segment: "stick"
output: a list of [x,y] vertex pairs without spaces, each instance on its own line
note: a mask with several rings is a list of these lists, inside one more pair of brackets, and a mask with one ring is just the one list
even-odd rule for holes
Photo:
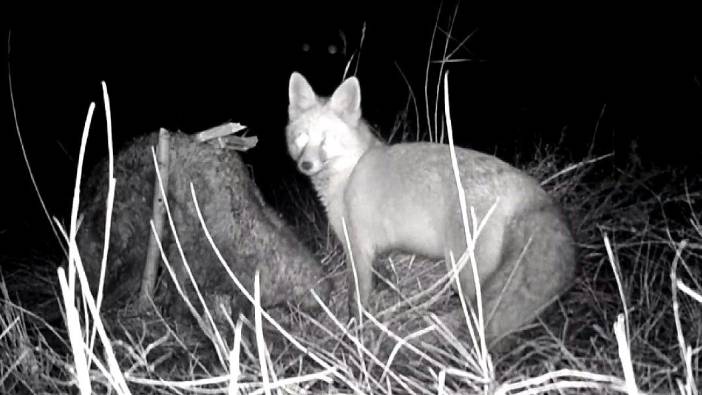
[[195,134],[194,137],[197,142],[203,142],[214,141],[219,148],[226,148],[238,151],[246,151],[256,146],[257,142],[257,136],[250,136],[242,137],[232,135],[248,128],[247,127],[238,123],[229,122],[206,130]]
[[[142,276],[139,297],[139,307],[144,310],[151,306],[151,302],[155,285],[158,265],[159,252],[156,237],[152,234],[149,239],[147,250],[146,259]],[[162,177],[163,189],[167,194],[168,188],[170,149],[169,138],[169,132],[162,127],[159,132],[159,140],[157,150],[157,154],[159,171]],[[164,214],[164,202],[165,196],[161,196],[157,178],[155,178],[154,185],[154,191],[152,209],[152,220],[157,234],[160,240],[163,232]]]

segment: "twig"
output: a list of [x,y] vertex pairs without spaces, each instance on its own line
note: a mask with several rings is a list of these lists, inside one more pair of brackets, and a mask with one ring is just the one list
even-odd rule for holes
[[[163,233],[164,215],[164,200],[167,196],[161,196],[160,189],[158,183],[159,181],[157,177],[155,181],[152,210],[152,218],[156,232],[149,239],[145,264],[142,276],[139,297],[139,307],[145,310],[150,306],[156,279],[159,254],[156,237],[161,238]],[[159,132],[159,140],[157,150],[159,171],[162,176],[162,181],[167,195],[168,188],[170,149],[170,137],[169,132],[162,127]]]
[[197,142],[207,142],[214,139],[220,148],[224,148],[233,149],[239,151],[246,151],[256,146],[258,141],[257,136],[248,136],[244,137],[232,135],[248,128],[247,127],[238,123],[229,122],[224,124],[205,130],[194,135],[194,137]]

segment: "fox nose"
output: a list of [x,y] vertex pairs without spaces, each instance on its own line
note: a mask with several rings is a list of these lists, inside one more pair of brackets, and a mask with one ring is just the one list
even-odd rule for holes
[[312,162],[308,161],[302,161],[299,165],[300,169],[304,172],[308,172],[312,169],[313,165]]

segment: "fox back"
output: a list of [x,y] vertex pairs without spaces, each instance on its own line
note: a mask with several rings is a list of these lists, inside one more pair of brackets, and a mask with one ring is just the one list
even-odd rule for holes
[[[386,145],[376,137],[361,116],[359,81],[354,76],[344,81],[328,99],[318,97],[301,74],[292,73],[289,87],[289,122],[286,132],[289,151],[301,172],[311,178],[316,191],[326,210],[331,227],[344,246],[349,264],[355,263],[359,295],[349,292],[349,313],[353,312],[357,299],[366,308],[372,289],[372,263],[377,254],[397,250],[435,258],[458,259],[468,247],[448,145],[429,143],[405,143]],[[456,155],[467,207],[474,208],[477,218],[483,218],[495,206],[478,235],[474,250],[487,320],[486,335],[489,341],[494,341],[524,325],[571,284],[575,267],[574,244],[568,227],[559,207],[532,177],[491,155],[456,147]],[[476,293],[472,269],[467,265],[459,274],[461,291],[474,301]],[[350,242],[345,243],[344,223]]]

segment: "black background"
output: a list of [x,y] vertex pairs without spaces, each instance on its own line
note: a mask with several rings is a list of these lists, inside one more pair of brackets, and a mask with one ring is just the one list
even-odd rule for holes
[[[381,9],[379,3],[360,6],[348,2],[338,7],[303,4],[271,4],[205,11],[186,8],[148,13],[136,8],[95,11],[85,15],[64,11],[39,18],[33,13],[9,11],[6,32],[17,117],[31,165],[52,213],[65,220],[69,209],[80,137],[89,102],[97,103],[88,155],[88,165],[106,154],[100,81],[106,81],[110,95],[116,144],[161,127],[193,133],[227,121],[242,122],[259,138],[259,146],[245,156],[263,190],[271,197],[276,186],[300,179],[284,149],[288,77],[293,70],[304,72],[319,94],[329,94],[342,78],[346,57],[327,52],[329,44],[350,54],[356,49],[365,22],[365,37],[358,69],[365,117],[383,130],[389,130],[409,100],[408,82],[420,102],[420,121],[425,123],[423,89],[429,46],[436,21],[442,30],[456,17],[449,49],[473,32],[455,56],[469,61],[449,64],[454,132],[459,144],[493,153],[511,162],[516,154],[527,155],[537,142],[561,143],[575,161],[587,152],[593,139],[595,153],[617,152],[617,160],[626,162],[633,140],[645,164],[698,168],[699,136],[702,129],[702,30],[692,11],[654,8],[618,10],[589,4],[580,9],[514,9],[507,5],[488,9],[463,1],[457,11],[453,2],[417,4],[399,3]],[[0,146],[3,198],[0,243],[16,246],[45,236],[48,229],[24,165],[13,121],[7,80],[0,93],[4,117]],[[434,60],[443,50],[445,34],[437,30]],[[414,112],[409,115],[411,131],[416,127]],[[435,65],[430,91],[436,90]]]

